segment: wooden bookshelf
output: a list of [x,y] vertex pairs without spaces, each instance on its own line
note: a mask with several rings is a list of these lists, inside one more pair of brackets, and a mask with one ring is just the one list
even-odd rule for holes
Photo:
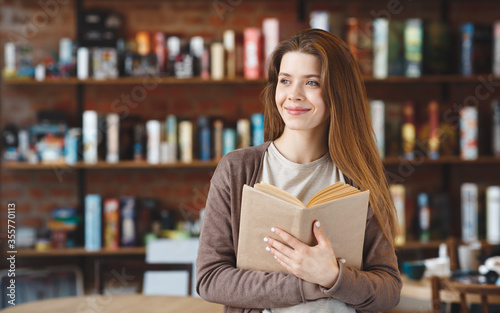
[[147,168],[156,169],[169,168],[173,169],[190,168],[215,168],[218,162],[213,160],[205,161],[196,160],[189,163],[180,162],[160,164],[150,164],[144,161],[122,161],[115,163],[110,163],[102,161],[95,164],[89,164],[82,162],[78,162],[74,165],[68,165],[64,163],[46,163],[32,164],[20,162],[8,163],[3,163],[1,168],[11,170],[50,170],[73,169],[149,169]]
[[[32,78],[3,78],[3,84],[8,85],[139,85],[143,84],[176,85],[188,85],[213,84],[246,85],[250,84],[263,85],[268,81],[264,78],[253,80],[248,80],[242,77],[238,77],[233,79],[223,79],[219,80],[205,79],[198,77],[182,79],[171,77],[165,77],[148,76],[144,77],[122,77],[114,79],[106,79],[100,80],[91,78],[83,80],[74,77],[53,79],[49,78],[42,81],[37,81]],[[472,76],[452,75],[430,75],[418,77],[394,76],[390,76],[382,79],[371,76],[364,76],[364,80],[366,84],[377,83],[399,83],[403,84],[414,83],[475,83],[480,82],[478,77],[482,77],[487,81],[490,74],[477,74]],[[492,77],[491,81],[496,82],[500,82],[500,77]]]
[[17,251],[17,257],[22,258],[28,258],[51,257],[69,257],[92,256],[123,255],[145,255],[146,247],[121,247],[117,249],[103,249],[96,251],[88,251],[81,247],[74,247],[76,248],[53,249],[45,250],[25,249],[21,249]]
[[383,159],[383,163],[386,165],[411,164],[416,165],[424,165],[439,164],[443,165],[452,164],[468,164],[472,165],[487,164],[500,164],[500,157],[485,156],[472,160],[465,160],[457,156],[445,156],[437,159],[423,158],[425,159],[416,158],[412,160],[406,159],[403,157],[389,157]]
[[[19,249],[17,252],[17,257],[24,258],[62,257],[70,257],[93,256],[124,255],[145,255],[146,251],[146,247],[143,246],[139,247],[122,247],[115,249],[101,249],[97,251],[88,251],[81,247],[58,249],[51,249],[39,251],[32,248]],[[408,241],[400,245],[396,245],[396,250],[400,251],[430,249],[438,249],[441,244],[446,243],[444,240],[435,240],[427,242],[415,241]],[[484,241],[481,241],[483,247],[490,248],[495,246]]]
[[233,79],[223,79],[219,80],[207,79],[203,79],[198,77],[182,79],[171,77],[163,77],[148,76],[144,77],[124,77],[113,79],[107,79],[99,80],[90,78],[88,79],[82,80],[72,77],[70,78],[46,79],[42,81],[37,81],[32,78],[7,78],[3,79],[3,84],[8,85],[140,85],[145,84],[152,85],[156,84],[161,85],[185,85],[216,84],[221,85],[225,84],[234,85],[244,85],[253,84],[262,85],[266,83],[266,79],[248,80],[241,77]]
[[[33,164],[22,162],[3,163],[2,168],[8,170],[50,170],[73,169],[157,169],[208,168],[215,168],[219,162],[214,160],[207,161],[195,160],[189,163],[178,162],[161,164],[150,164],[144,161],[134,161],[122,161],[115,163],[109,163],[104,161],[100,161],[95,164],[89,164],[82,162],[78,162],[74,165],[68,165],[64,163],[43,163]],[[391,157],[383,159],[384,165],[412,164],[416,166],[421,165],[431,165],[435,164],[440,165],[479,165],[483,164],[500,165],[500,157],[494,157],[488,156],[480,157],[474,160],[465,160],[455,156],[447,156],[436,159],[432,159],[426,158],[422,160],[417,158],[413,160],[404,159],[403,157]]]

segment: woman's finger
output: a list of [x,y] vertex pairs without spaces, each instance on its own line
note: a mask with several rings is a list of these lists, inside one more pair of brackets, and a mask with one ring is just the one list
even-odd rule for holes
[[288,246],[281,242],[270,237],[265,237],[264,240],[268,245],[281,253],[282,253],[290,257],[293,255],[294,251],[294,249]]
[[299,240],[285,231],[277,227],[272,227],[271,230],[273,232],[277,235],[289,246],[296,250],[302,248],[305,244],[303,243]]

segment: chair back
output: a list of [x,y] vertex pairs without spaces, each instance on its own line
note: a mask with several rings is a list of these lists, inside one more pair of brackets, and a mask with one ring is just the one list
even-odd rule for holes
[[470,284],[451,281],[451,279],[434,276],[431,277],[432,291],[432,297],[433,313],[441,313],[441,306],[443,298],[441,296],[441,290],[458,294],[462,313],[469,313],[468,304],[473,303],[480,303],[482,308],[482,313],[489,313],[489,307],[488,296],[496,296],[500,297],[500,286],[481,284]]

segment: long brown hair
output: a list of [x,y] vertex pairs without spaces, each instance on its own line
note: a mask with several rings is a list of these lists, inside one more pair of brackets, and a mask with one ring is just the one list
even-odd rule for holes
[[397,218],[392,198],[390,194],[382,163],[376,146],[363,79],[356,62],[347,44],[336,36],[328,32],[317,29],[305,29],[278,45],[269,60],[268,75],[268,82],[261,95],[264,105],[265,123],[264,121],[265,140],[275,140],[282,135],[284,128],[284,123],[276,106],[275,97],[281,61],[284,54],[290,52],[298,52],[310,54],[318,57],[321,62],[321,85],[324,100],[330,111],[328,142],[328,149],[332,160],[341,172],[354,181],[361,190],[370,190],[370,203],[384,235],[392,245],[392,236],[397,230]]

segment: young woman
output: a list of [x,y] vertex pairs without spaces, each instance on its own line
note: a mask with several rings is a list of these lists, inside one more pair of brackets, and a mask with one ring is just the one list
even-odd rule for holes
[[[267,142],[259,146],[237,150],[224,156],[213,176],[207,201],[197,260],[197,289],[200,296],[208,301],[225,304],[224,312],[328,312],[383,311],[393,308],[399,301],[401,283],[392,238],[395,231],[395,213],[381,161],[375,144],[363,81],[355,61],[346,43],[330,33],[316,29],[306,29],[278,45],[270,59],[268,81],[262,95],[265,106],[265,129]],[[266,248],[290,274],[245,270],[236,267],[242,189],[244,184],[252,186],[259,181],[268,182],[289,192],[305,203],[318,191],[338,181],[342,181],[363,190],[371,190],[364,242],[362,271],[344,265],[343,260],[337,260],[331,244],[322,233],[320,220],[311,226],[318,242],[317,246],[308,246],[277,227],[272,230],[290,247],[268,237],[258,239],[268,242]]]

